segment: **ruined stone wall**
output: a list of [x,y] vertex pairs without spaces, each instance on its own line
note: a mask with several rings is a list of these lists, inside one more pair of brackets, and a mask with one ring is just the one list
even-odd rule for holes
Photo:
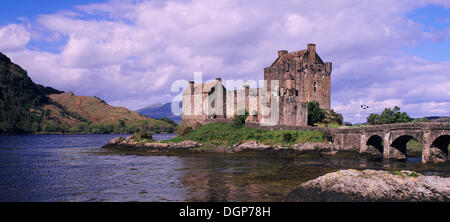
[[307,126],[307,116],[308,112],[307,103],[300,103],[296,101],[296,97],[288,97],[286,98],[282,98],[282,100],[280,103],[280,114],[279,123],[280,125],[291,126]]
[[190,83],[190,87],[183,93],[182,102],[182,113],[183,125],[188,126],[194,128],[199,125],[207,124],[209,120],[214,119],[225,119],[227,115],[226,114],[226,91],[222,89],[222,96],[219,95],[217,99],[213,99],[208,95],[216,90],[220,90],[218,84],[222,84],[219,79],[216,86],[209,89],[205,91],[203,87],[203,83],[197,85],[201,86],[194,87],[193,81]]

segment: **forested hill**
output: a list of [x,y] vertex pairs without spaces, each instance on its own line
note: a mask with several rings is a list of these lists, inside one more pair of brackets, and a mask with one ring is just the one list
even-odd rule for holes
[[62,93],[59,91],[51,88],[47,88],[36,84],[28,77],[27,72],[17,65],[11,62],[11,60],[0,52],[0,133],[20,133],[27,132],[31,127],[35,119],[35,114],[30,110],[36,110],[46,104],[50,104],[52,100],[45,95],[47,93]]
[[29,133],[123,133],[132,133],[139,130],[147,130],[155,132],[169,132],[173,131],[174,125],[166,122],[145,117],[135,112],[128,110],[125,108],[113,107],[107,104],[102,100],[96,97],[84,97],[76,96],[72,93],[66,93],[49,87],[45,87],[34,83],[28,76],[26,71],[19,66],[15,64],[4,54],[0,53],[0,133],[4,134]]

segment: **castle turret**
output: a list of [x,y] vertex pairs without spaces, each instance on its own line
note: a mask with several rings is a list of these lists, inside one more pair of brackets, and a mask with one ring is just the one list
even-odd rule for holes
[[309,55],[308,59],[310,62],[310,64],[314,64],[315,63],[316,53],[316,45],[312,43],[309,43],[307,46],[307,50]]
[[189,85],[191,92],[191,94],[194,94],[194,86],[195,82],[193,81],[189,81]]
[[332,71],[332,63],[330,62],[326,62],[325,65],[326,72],[330,74]]

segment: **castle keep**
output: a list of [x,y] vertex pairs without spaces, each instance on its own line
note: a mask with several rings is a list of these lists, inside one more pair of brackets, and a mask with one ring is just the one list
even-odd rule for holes
[[266,83],[265,88],[251,88],[245,84],[238,89],[226,89],[220,78],[210,82],[202,83],[190,82],[189,88],[183,93],[183,103],[182,112],[183,124],[193,127],[213,122],[228,122],[237,114],[241,115],[248,111],[249,116],[245,121],[249,123],[257,123],[274,126],[306,126],[308,113],[307,102],[317,101],[322,109],[330,110],[330,90],[332,66],[330,62],[324,63],[317,53],[315,44],[308,44],[306,49],[289,53],[288,51],[282,50],[278,51],[278,56],[271,66],[264,69],[264,79]]

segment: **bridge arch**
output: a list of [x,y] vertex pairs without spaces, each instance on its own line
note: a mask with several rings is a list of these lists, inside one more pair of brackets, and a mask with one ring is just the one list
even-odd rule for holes
[[392,140],[392,142],[390,145],[391,149],[390,150],[390,154],[391,158],[400,159],[406,159],[407,157],[407,144],[410,140],[415,139],[421,142],[421,138],[416,135],[417,136],[407,135],[401,135]]
[[371,147],[375,148],[376,149],[372,149],[375,153],[376,152],[382,155],[384,151],[384,142],[382,137],[378,135],[371,135],[367,141],[366,146],[367,144],[368,149],[371,149]]
[[438,148],[444,155],[448,157],[448,149],[450,142],[450,135],[442,135],[438,137],[433,141],[433,142],[431,146],[433,148]]

